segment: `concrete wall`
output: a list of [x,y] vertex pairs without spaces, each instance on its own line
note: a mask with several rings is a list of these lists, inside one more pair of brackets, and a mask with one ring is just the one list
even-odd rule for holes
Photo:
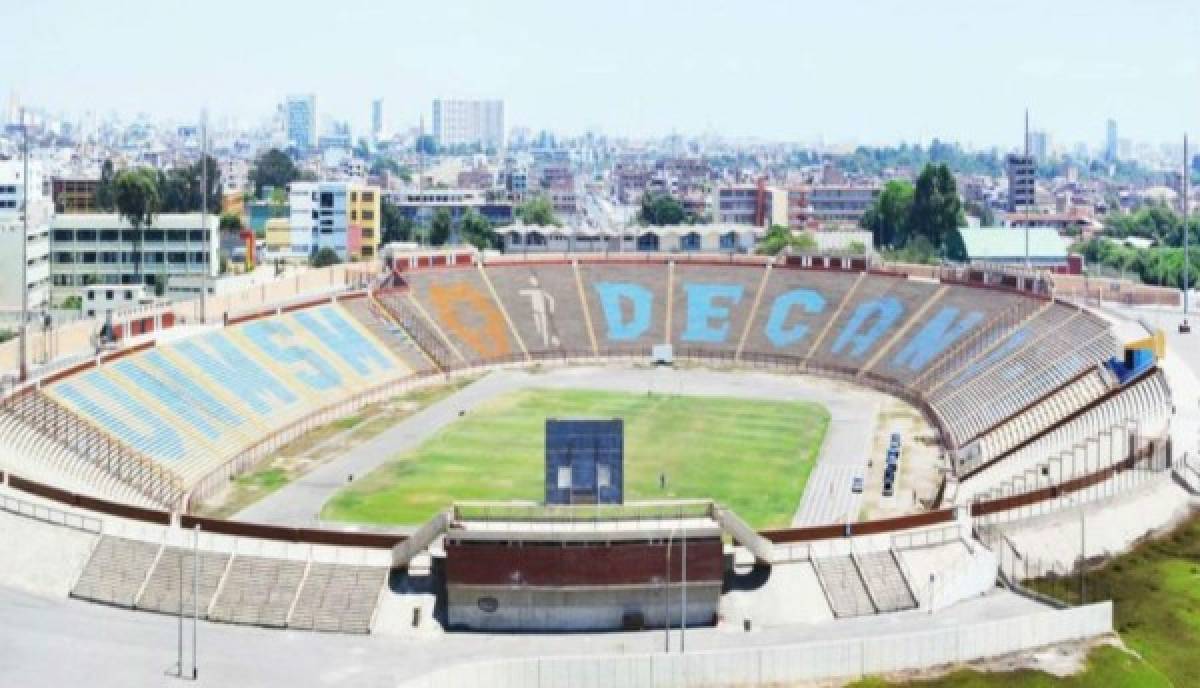
[[922,632],[804,644],[685,654],[555,657],[487,662],[450,666],[400,684],[401,688],[433,688],[442,686],[504,688],[607,688],[611,686],[669,688],[762,685],[834,678],[851,679],[866,675],[949,665],[1110,633],[1112,629],[1112,604],[1106,602],[1082,607],[1035,613],[1020,617]]
[[[624,615],[628,612],[641,612],[646,628],[663,627],[666,614],[663,586],[615,587],[584,589],[513,589],[452,585],[448,589],[448,619],[450,627],[494,631],[520,630],[555,631],[618,630],[622,628]],[[714,624],[722,586],[718,583],[688,584],[688,626],[707,626]],[[677,583],[670,589],[670,616],[672,625],[679,625],[682,617],[682,587]],[[489,598],[496,603],[493,611],[485,611],[480,598]],[[457,685],[452,682],[440,685]]]

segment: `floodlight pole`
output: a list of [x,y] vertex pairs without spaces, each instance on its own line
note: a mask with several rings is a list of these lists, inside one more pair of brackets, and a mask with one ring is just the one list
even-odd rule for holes
[[686,617],[688,609],[687,600],[687,532],[686,521],[682,526],[682,586],[681,631],[681,641],[680,650],[681,654],[686,652],[686,630],[687,626]]
[[667,545],[665,555],[665,575],[664,579],[665,583],[664,594],[665,605],[664,628],[664,651],[669,654],[670,648],[670,584],[671,573],[670,560],[670,556],[672,540],[674,533],[674,528],[668,533]]

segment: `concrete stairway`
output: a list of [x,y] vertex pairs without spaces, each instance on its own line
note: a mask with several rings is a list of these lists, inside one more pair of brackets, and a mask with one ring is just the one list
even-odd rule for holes
[[814,558],[814,565],[818,576],[835,617],[841,618],[875,614],[876,609],[867,590],[866,585],[852,557],[848,555]]
[[310,566],[288,623],[289,627],[293,628],[354,633],[368,633],[381,590],[387,579],[389,569],[382,567],[372,567],[319,563],[314,562]]
[[71,593],[72,597],[127,607],[133,607],[152,567],[157,559],[161,545],[103,535],[98,542]]
[[[174,614],[179,612],[181,590],[184,615],[191,616],[194,612],[194,601],[198,599],[199,617],[207,618],[209,605],[223,578],[231,555],[222,552],[200,551],[198,559],[198,568],[195,564],[192,550],[184,548],[165,547],[159,557],[136,603],[138,609]],[[194,571],[196,575],[196,585],[192,584]]]
[[306,562],[300,561],[238,555],[234,558],[224,582],[211,610],[211,619],[228,622],[281,628],[287,626],[287,617],[299,589],[307,566]]
[[917,604],[907,581],[893,552],[889,550],[856,554],[857,563],[875,606],[881,612],[890,612],[916,608]]

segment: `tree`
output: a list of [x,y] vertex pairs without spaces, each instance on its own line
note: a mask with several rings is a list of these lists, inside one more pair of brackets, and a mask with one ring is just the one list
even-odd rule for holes
[[436,246],[440,246],[445,244],[448,240],[453,227],[452,217],[448,209],[444,208],[439,208],[435,213],[432,219],[430,227],[429,244]]
[[496,236],[489,221],[473,209],[469,209],[463,216],[460,222],[460,234],[463,240],[481,250],[496,247]]
[[987,203],[973,202],[966,202],[964,209],[966,214],[979,218],[980,226],[985,227],[990,227],[995,226],[996,222],[994,213],[991,208]]
[[136,168],[123,171],[116,175],[113,185],[115,206],[119,215],[126,220],[136,229],[151,225],[156,214],[160,211],[161,200],[155,171],[149,168]]
[[240,214],[233,212],[226,212],[221,214],[219,224],[220,231],[231,232],[241,232],[244,228],[244,224]]
[[776,224],[770,226],[757,249],[758,253],[764,255],[777,255],[787,247],[796,252],[813,252],[818,248],[815,239],[806,232],[794,233],[786,226]]
[[911,183],[901,180],[888,181],[873,204],[864,215],[860,226],[872,232],[873,243],[878,248],[892,247],[903,243],[907,237],[907,225],[913,201],[914,188]]
[[683,224],[688,217],[681,203],[676,199],[668,194],[647,193],[642,194],[641,205],[639,212],[639,222],[643,224],[661,226]]
[[310,265],[315,268],[320,268],[338,264],[342,262],[337,253],[331,248],[327,247],[323,247],[314,254],[310,260]]
[[66,310],[80,310],[82,306],[82,297],[78,295],[72,295],[65,298],[59,308]]
[[381,243],[385,244],[400,241],[411,241],[414,233],[414,222],[400,212],[399,208],[386,197],[381,200]]
[[527,200],[516,209],[516,215],[525,225],[558,226],[561,224],[554,213],[553,207],[548,197],[539,195]]
[[274,148],[262,154],[255,162],[250,174],[250,178],[254,185],[256,196],[261,196],[264,187],[271,187],[275,189],[284,189],[292,182],[300,178],[300,173],[291,159],[286,153]]
[[960,261],[966,259],[966,250],[957,228],[965,224],[965,217],[954,179],[946,164],[928,164],[922,171],[916,183],[906,228],[908,237],[922,236],[946,258]]

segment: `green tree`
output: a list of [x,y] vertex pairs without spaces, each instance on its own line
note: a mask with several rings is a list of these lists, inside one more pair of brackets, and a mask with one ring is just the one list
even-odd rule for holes
[[960,261],[966,259],[965,247],[957,228],[965,224],[965,216],[953,176],[946,164],[928,164],[922,171],[916,183],[906,228],[908,237],[922,236],[946,258]]
[[399,208],[386,197],[381,200],[381,243],[385,244],[400,241],[411,241],[414,234],[414,222],[400,212]]
[[990,227],[995,226],[996,222],[994,213],[989,205],[985,203],[975,202],[967,202],[964,207],[965,213],[978,218],[982,227]]
[[559,226],[560,222],[556,216],[549,198],[544,195],[538,195],[527,200],[516,209],[516,215],[524,224],[544,226]]
[[114,201],[118,214],[137,230],[152,224],[154,217],[160,210],[161,200],[155,171],[149,168],[136,168],[118,173],[114,180]]
[[667,194],[648,193],[642,195],[638,219],[641,224],[659,226],[676,225],[683,224],[688,218],[682,204],[675,198]]
[[310,260],[310,265],[315,268],[320,268],[338,264],[342,262],[337,253],[332,248],[324,247],[314,253]]
[[873,243],[879,248],[893,247],[904,242],[907,237],[907,225],[913,202],[914,188],[911,183],[901,180],[894,180],[887,183],[878,197],[864,215],[861,222],[862,227],[872,232]]
[[72,295],[67,297],[66,297],[60,305],[60,308],[66,310],[80,310],[82,306],[82,298],[78,295]]
[[795,233],[785,226],[776,224],[769,227],[763,239],[758,245],[757,252],[763,255],[777,255],[786,248],[790,248],[794,252],[814,252],[817,248],[817,244],[814,238],[806,232]]
[[430,227],[429,242],[431,245],[438,246],[444,245],[449,239],[453,228],[452,216],[447,208],[439,208],[435,213],[432,219]]
[[285,189],[287,185],[301,177],[300,173],[290,157],[282,151],[273,148],[262,154],[255,162],[250,174],[250,178],[254,185],[256,196],[261,197],[263,187],[271,187],[275,189]]
[[241,232],[245,227],[240,214],[233,212],[226,212],[221,214],[219,224],[220,230],[230,232]]
[[481,250],[495,247],[497,240],[496,236],[489,221],[473,209],[469,209],[463,216],[460,222],[459,231],[463,240]]

